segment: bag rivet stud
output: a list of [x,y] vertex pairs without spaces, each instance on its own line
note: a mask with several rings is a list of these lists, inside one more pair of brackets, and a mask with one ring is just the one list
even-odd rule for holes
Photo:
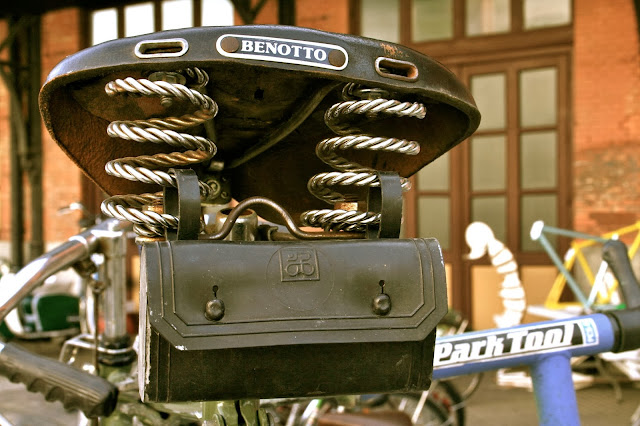
[[391,300],[389,295],[384,292],[384,288],[385,284],[384,280],[380,280],[379,284],[381,288],[381,293],[374,298],[372,302],[372,306],[373,312],[377,315],[382,316],[386,315],[390,312],[391,308]]
[[213,321],[218,321],[224,317],[225,311],[225,306],[223,301],[217,298],[218,285],[214,285],[212,289],[214,294],[214,298],[206,303],[205,310],[205,316],[208,320]]

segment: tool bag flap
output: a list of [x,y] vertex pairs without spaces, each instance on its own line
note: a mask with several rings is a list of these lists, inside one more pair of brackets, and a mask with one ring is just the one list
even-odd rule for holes
[[[327,386],[319,393],[344,393],[428,388],[431,378],[435,327],[447,311],[445,272],[440,247],[435,239],[381,240],[286,242],[177,241],[145,243],[142,250],[141,301],[142,365],[146,382],[141,384],[144,399],[168,401],[221,398],[303,396],[318,391],[318,380]],[[368,383],[349,383],[339,376],[327,381],[319,377],[337,374],[355,359],[366,370],[360,374],[374,379]],[[197,383],[178,383],[190,375],[196,382],[208,374],[215,376],[215,386],[209,384],[196,391]],[[206,316],[207,303],[214,300],[224,308],[220,317],[213,320]],[[262,373],[247,386],[236,375],[253,374],[258,370]],[[292,364],[299,370],[293,377],[289,374]]]

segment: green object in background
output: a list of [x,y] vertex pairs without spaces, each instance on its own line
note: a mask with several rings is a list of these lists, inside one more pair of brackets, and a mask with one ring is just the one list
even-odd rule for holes
[[38,332],[64,330],[72,328],[79,328],[79,299],[73,295],[65,294],[44,294],[46,295],[31,296],[24,299],[21,303],[19,310],[23,327],[25,332]]
[[3,340],[7,341],[13,338],[14,336],[4,321],[3,320],[0,324],[0,336],[1,336]]

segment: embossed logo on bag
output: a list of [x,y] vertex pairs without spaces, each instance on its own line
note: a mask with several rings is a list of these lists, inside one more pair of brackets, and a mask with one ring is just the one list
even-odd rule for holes
[[318,260],[317,255],[314,249],[306,248],[286,248],[279,251],[280,259],[281,280],[284,282],[289,281],[316,281],[320,279],[319,274]]
[[216,49],[222,55],[227,57],[296,64],[329,69],[340,70],[346,68],[348,61],[348,55],[345,49],[339,46],[330,44],[296,40],[267,37],[263,37],[235,34],[225,34],[216,41]]

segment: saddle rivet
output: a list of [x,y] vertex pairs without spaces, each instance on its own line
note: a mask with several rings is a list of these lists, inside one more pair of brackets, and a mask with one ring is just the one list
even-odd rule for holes
[[229,53],[233,53],[237,51],[240,47],[240,43],[238,39],[234,37],[226,37],[220,42],[220,46],[225,52]]
[[343,66],[345,64],[346,58],[345,54],[342,51],[338,50],[333,50],[329,53],[328,58],[329,62],[332,66],[339,67]]

